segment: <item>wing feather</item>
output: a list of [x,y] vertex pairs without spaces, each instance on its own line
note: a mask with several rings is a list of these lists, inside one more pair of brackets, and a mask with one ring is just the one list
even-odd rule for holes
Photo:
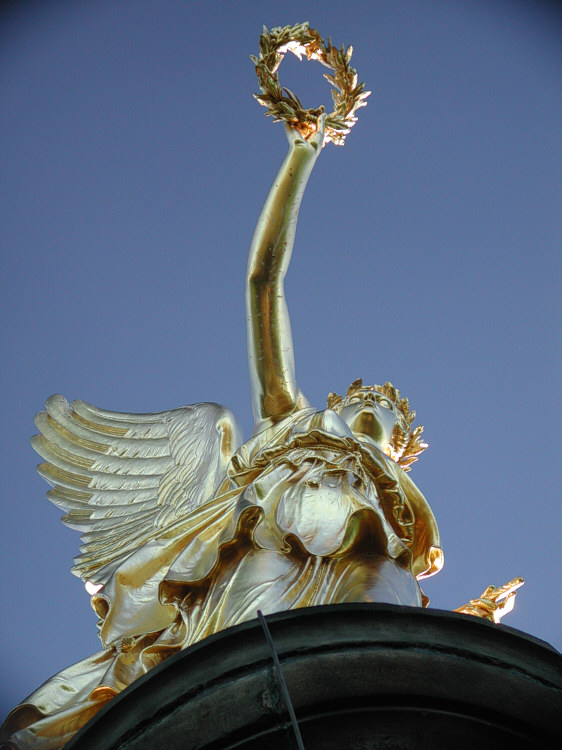
[[[91,430],[85,429],[77,421],[60,416],[56,418],[45,412],[41,412],[36,416],[35,423],[44,438],[77,456],[91,458],[93,454],[103,454],[135,458],[144,458],[166,456],[169,452],[169,440],[165,438],[157,438],[140,440],[136,438],[102,436]],[[69,428],[74,429],[73,434]]]
[[[60,503],[60,507],[66,507],[65,503],[72,503],[77,507],[81,507],[85,504],[93,508],[97,505],[103,506],[116,504],[115,495],[115,491],[97,489],[93,491],[68,490],[65,488],[60,487],[51,489],[47,493],[47,498],[56,505]],[[153,502],[157,495],[156,488],[150,487],[151,488],[129,490],[125,489],[120,490],[118,500],[120,507],[129,507],[133,504],[137,504],[145,502]]]
[[54,487],[47,494],[48,499],[65,512],[62,523],[81,532],[81,545],[71,572],[102,586],[129,555],[172,523],[184,517],[212,496],[224,477],[228,461],[240,442],[240,433],[233,415],[225,408],[213,403],[198,404],[160,413],[138,414],[106,411],[82,401],[69,402],[60,394],[47,399],[46,411],[38,414],[35,421],[40,433],[32,438],[32,446],[44,460],[38,467],[38,473]]

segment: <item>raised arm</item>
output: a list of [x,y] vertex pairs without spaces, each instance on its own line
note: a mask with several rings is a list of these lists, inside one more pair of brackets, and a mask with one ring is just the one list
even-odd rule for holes
[[258,220],[249,254],[246,283],[247,340],[254,417],[257,430],[277,421],[308,404],[296,384],[292,336],[288,311],[284,293],[284,279],[292,253],[299,209],[307,182],[322,147],[324,132],[322,116],[318,131],[306,142],[294,129],[286,129],[290,144],[289,151],[277,175]]

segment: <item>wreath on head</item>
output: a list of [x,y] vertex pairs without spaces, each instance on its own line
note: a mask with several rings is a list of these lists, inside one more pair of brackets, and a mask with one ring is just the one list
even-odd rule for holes
[[337,49],[330,41],[324,42],[318,31],[310,28],[308,21],[294,26],[276,27],[270,31],[264,26],[259,42],[260,56],[250,56],[255,65],[261,94],[253,94],[258,102],[268,109],[267,113],[277,121],[284,121],[306,138],[316,131],[318,118],[325,111],[323,107],[305,109],[296,95],[280,84],[277,71],[285,55],[289,50],[301,60],[303,53],[308,60],[316,60],[334,72],[324,76],[332,86],[333,112],[327,116],[325,124],[325,142],[331,141],[337,145],[343,145],[346,137],[357,120],[355,113],[358,108],[366,105],[366,99],[371,92],[364,90],[365,83],[358,83],[356,70],[350,66],[352,47]]

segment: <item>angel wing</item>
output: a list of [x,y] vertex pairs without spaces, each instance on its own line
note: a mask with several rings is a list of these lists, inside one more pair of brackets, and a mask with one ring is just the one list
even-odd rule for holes
[[86,582],[104,585],[123,561],[143,544],[212,497],[224,478],[228,462],[241,441],[240,431],[232,412],[218,404],[201,403],[159,413],[145,414],[129,414],[102,410],[82,401],[68,402],[62,395],[53,395],[46,401],[46,411],[38,413],[35,422],[41,434],[32,437],[32,446],[45,461],[38,466],[38,473],[54,487],[47,494],[48,499],[67,513],[62,519],[65,524],[82,532],[80,552],[71,571]]

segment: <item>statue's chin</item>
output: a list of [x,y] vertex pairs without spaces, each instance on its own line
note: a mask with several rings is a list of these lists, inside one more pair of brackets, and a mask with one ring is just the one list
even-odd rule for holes
[[388,444],[389,437],[386,433],[383,426],[372,411],[363,411],[353,423],[352,430],[355,436],[362,440],[365,440],[381,450]]

